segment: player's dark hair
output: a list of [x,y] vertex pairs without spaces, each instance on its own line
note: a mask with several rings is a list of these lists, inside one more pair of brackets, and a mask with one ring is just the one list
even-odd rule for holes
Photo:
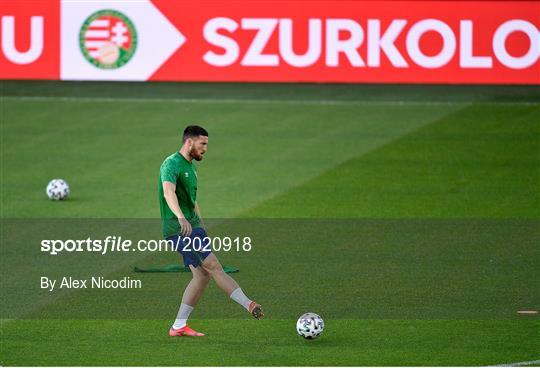
[[183,142],[184,142],[189,138],[195,138],[200,136],[204,136],[208,137],[208,133],[203,127],[196,125],[190,125],[185,128],[183,134]]

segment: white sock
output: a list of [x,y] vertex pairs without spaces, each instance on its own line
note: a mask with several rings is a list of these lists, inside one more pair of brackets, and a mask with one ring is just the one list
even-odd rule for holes
[[242,288],[237,288],[230,294],[230,298],[245,308],[249,313],[249,309],[250,303],[253,302],[249,299],[247,297],[241,289]]
[[173,329],[179,329],[185,326],[189,317],[190,313],[193,311],[194,307],[187,305],[188,304],[181,303],[181,305],[178,312],[177,317],[173,325]]

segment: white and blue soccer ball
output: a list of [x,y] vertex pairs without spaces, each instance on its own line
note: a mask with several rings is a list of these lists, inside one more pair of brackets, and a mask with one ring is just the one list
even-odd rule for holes
[[54,200],[64,200],[68,198],[70,191],[68,184],[64,180],[60,179],[52,179],[48,184],[46,189],[46,193],[49,199]]
[[306,339],[314,339],[320,336],[324,329],[324,322],[322,318],[317,314],[309,312],[304,314],[299,318],[297,322],[296,327],[298,334]]

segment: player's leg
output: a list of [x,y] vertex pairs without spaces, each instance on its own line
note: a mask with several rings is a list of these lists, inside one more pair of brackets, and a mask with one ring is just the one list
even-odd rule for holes
[[185,239],[179,235],[168,238],[181,255],[185,266],[189,267],[192,274],[192,278],[186,287],[183,294],[181,304],[175,321],[169,332],[169,336],[182,336],[186,335],[193,336],[203,336],[203,334],[195,332],[187,325],[187,321],[190,315],[200,298],[209,281],[210,277],[209,273],[200,266],[200,259],[194,253],[184,247],[185,243]]
[[224,272],[222,266],[216,256],[213,253],[208,255],[202,263],[202,267],[208,272],[215,281],[219,288],[229,295],[235,290],[239,287],[238,283],[230,276]]
[[257,319],[260,319],[264,314],[261,305],[249,299],[244,293],[237,283],[232,277],[225,273],[217,257],[213,254],[209,254],[202,263],[202,267],[208,272],[215,281],[219,288],[229,295],[229,297],[242,306]]
[[194,267],[193,265],[189,265],[192,273],[192,278],[184,290],[180,308],[175,322],[173,328],[177,329],[185,326],[191,312],[197,304],[210,279],[210,275],[201,267]]
[[183,295],[181,304],[175,321],[170,331],[170,336],[179,336],[183,335],[198,336],[203,336],[203,334],[195,332],[187,325],[187,321],[191,313],[198,302],[210,279],[210,274],[201,267],[195,267],[190,264],[189,266],[192,273],[192,278],[186,287]]
[[188,265],[192,273],[192,278],[190,282],[187,286],[184,292],[182,299],[182,303],[190,305],[194,307],[198,302],[208,283],[210,279],[210,274],[203,268],[201,266],[195,267],[192,265]]

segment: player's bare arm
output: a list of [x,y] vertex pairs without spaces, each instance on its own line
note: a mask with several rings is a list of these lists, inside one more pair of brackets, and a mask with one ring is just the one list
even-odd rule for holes
[[166,200],[167,204],[171,210],[177,217],[181,227],[181,234],[184,236],[189,236],[193,230],[191,225],[184,216],[181,210],[176,193],[176,184],[171,182],[165,181],[163,183],[163,193]]
[[206,228],[204,221],[202,217],[201,213],[198,203],[199,202],[195,202],[195,211],[199,218],[201,222],[202,227],[205,228]]

